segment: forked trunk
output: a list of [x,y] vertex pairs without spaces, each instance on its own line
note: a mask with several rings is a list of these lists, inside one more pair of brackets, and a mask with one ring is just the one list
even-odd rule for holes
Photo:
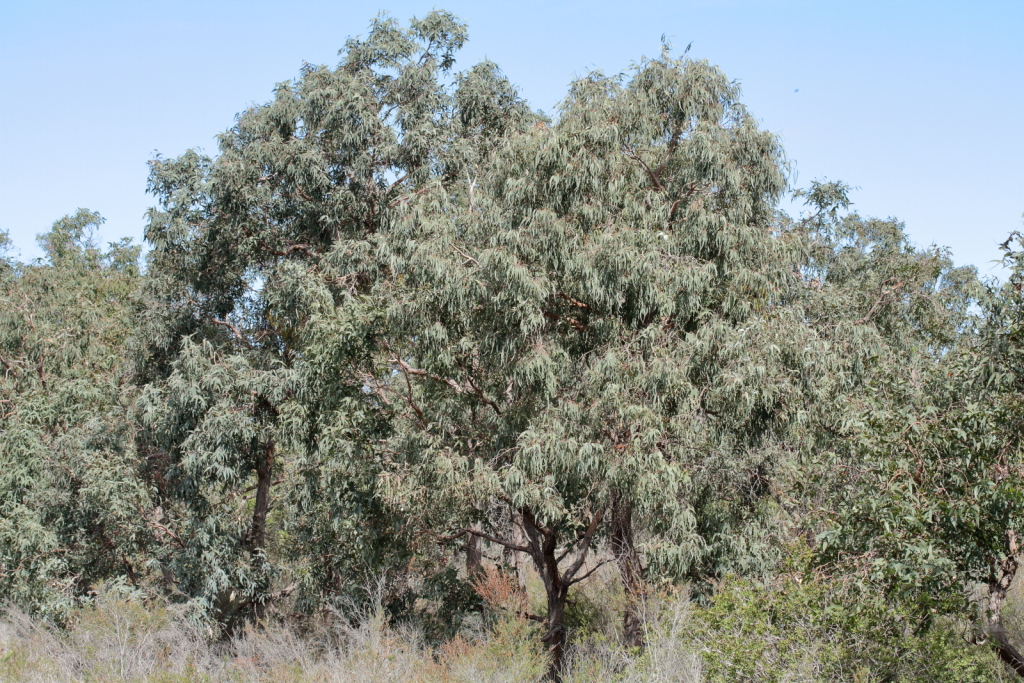
[[529,508],[522,511],[524,529],[529,540],[530,554],[544,584],[547,604],[545,627],[546,631],[541,639],[547,646],[550,658],[549,680],[560,682],[563,667],[566,641],[564,618],[569,586],[564,581],[559,570],[557,551],[558,542],[557,533],[553,530],[539,525]]
[[[559,553],[559,536],[557,530],[539,524],[529,508],[523,508],[521,512],[523,529],[528,539],[528,545],[516,549],[529,553],[544,583],[547,603],[546,630],[541,639],[548,647],[550,659],[549,680],[559,682],[564,665],[567,635],[564,623],[565,611],[570,587],[588,577],[596,568],[580,573],[588,556],[591,542],[604,514],[604,510],[599,510],[593,515],[584,535]],[[571,555],[571,547],[576,545],[575,556],[563,572],[559,566],[560,561]]]

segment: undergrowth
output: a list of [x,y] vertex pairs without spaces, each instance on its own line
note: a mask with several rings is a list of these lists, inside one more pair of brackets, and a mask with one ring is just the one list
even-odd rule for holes
[[[298,622],[283,617],[248,627],[230,637],[212,638],[209,629],[190,620],[181,607],[150,600],[117,586],[100,588],[90,604],[77,610],[65,627],[59,628],[11,609],[0,623],[0,682],[248,683],[369,683],[403,681],[418,683],[516,683],[542,680],[548,664],[538,637],[539,624],[528,618],[532,602],[517,580],[492,568],[471,584],[484,607],[455,634],[440,641],[429,639],[415,618],[396,622],[378,602],[351,614],[327,613]],[[969,625],[946,616],[921,629],[879,603],[844,604],[828,586],[812,580],[788,580],[770,589],[735,579],[724,580],[708,606],[697,605],[683,592],[664,592],[649,601],[644,650],[622,646],[617,616],[622,596],[611,574],[599,575],[574,597],[568,619],[573,641],[563,678],[566,683],[609,681],[620,683],[832,682],[909,681],[989,682],[1013,680],[990,649],[973,643]]]

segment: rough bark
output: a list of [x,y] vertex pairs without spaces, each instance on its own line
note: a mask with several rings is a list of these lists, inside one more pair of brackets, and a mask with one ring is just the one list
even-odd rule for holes
[[621,579],[626,601],[623,617],[623,639],[628,646],[643,647],[643,608],[646,591],[642,562],[635,545],[632,522],[632,505],[626,500],[618,496],[613,504],[610,534],[610,542]]
[[482,570],[482,550],[479,536],[473,533],[467,534],[465,545],[466,559],[466,577],[471,580],[479,574]]
[[564,582],[558,568],[557,547],[557,534],[554,530],[543,527],[537,521],[531,510],[527,508],[522,511],[523,527],[529,542],[530,554],[545,587],[547,610],[545,622],[547,629],[541,640],[547,644],[551,661],[548,677],[554,681],[560,681],[564,660],[564,652],[566,641],[564,622],[565,605],[568,595],[568,587]]

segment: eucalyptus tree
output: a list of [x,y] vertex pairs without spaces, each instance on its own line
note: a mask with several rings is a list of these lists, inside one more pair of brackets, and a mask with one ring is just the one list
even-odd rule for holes
[[[865,412],[881,398],[894,407],[904,404],[936,370],[941,360],[964,339],[971,337],[978,323],[977,306],[985,291],[972,267],[955,267],[948,251],[934,246],[922,248],[913,245],[898,220],[867,218],[843,211],[849,208],[848,187],[842,183],[814,182],[809,190],[797,192],[807,198],[808,214],[798,222],[783,216],[783,223],[805,239],[806,259],[798,270],[802,286],[800,301],[808,325],[813,328],[828,357],[828,372],[819,377],[817,398],[800,431],[804,456],[795,474],[792,492],[805,511],[796,514],[812,536],[820,531],[822,519],[813,510],[830,510],[854,488],[849,478],[859,467],[859,455],[853,446]],[[890,388],[883,393],[878,392],[879,382]]]
[[836,501],[832,528],[823,536],[825,550],[835,563],[851,563],[897,596],[918,604],[922,628],[928,625],[932,611],[940,607],[974,610],[969,600],[974,585],[987,586],[986,629],[1003,659],[1024,676],[1024,657],[1008,636],[1000,612],[1020,562],[1019,534],[1024,520],[1024,490],[1020,485],[1024,464],[1024,415],[1021,402],[1022,339],[1021,252],[1013,248],[1013,238],[1003,245],[1012,274],[1006,284],[992,287],[981,299],[982,320],[928,366],[920,365],[916,376],[909,377],[890,364],[888,376],[877,379],[862,408],[862,423],[848,433],[853,468],[844,483],[846,495]]
[[150,213],[149,308],[137,347],[137,376],[146,386],[137,408],[143,426],[140,447],[151,463],[164,533],[160,564],[177,589],[223,622],[265,611],[267,603],[293,587],[283,584],[283,561],[292,556],[305,600],[313,606],[361,581],[353,573],[358,566],[382,568],[401,560],[408,537],[400,511],[385,509],[376,493],[378,464],[390,433],[390,404],[366,389],[388,372],[381,359],[389,283],[398,277],[378,258],[399,205],[429,188],[464,179],[468,168],[509,122],[531,117],[492,63],[453,75],[454,53],[465,41],[465,25],[446,12],[433,12],[405,28],[383,15],[374,21],[366,38],[348,40],[337,68],[305,66],[297,81],[278,85],[272,102],[246,110],[220,139],[219,154],[211,158],[195,152],[153,162],[150,186],[161,206]]
[[99,580],[139,581],[143,575],[150,530],[138,512],[148,507],[148,492],[139,475],[127,414],[128,399],[121,349],[132,328],[132,298],[139,285],[139,249],[125,240],[102,249],[94,242],[94,230],[103,220],[97,213],[81,210],[56,222],[50,231],[38,237],[45,257],[28,264],[5,260],[0,269],[0,595],[20,607],[58,619]]
[[807,242],[807,260],[801,267],[800,278],[806,283],[808,322],[820,329],[842,333],[857,330],[876,338],[875,344],[863,339],[847,344],[846,348],[862,347],[877,352],[880,343],[904,361],[932,362],[955,345],[964,331],[970,331],[977,317],[972,313],[984,290],[973,267],[955,267],[949,250],[932,245],[923,249],[914,245],[904,231],[904,225],[895,219],[866,218],[854,213],[839,215],[842,210],[849,208],[848,187],[842,183],[814,182],[809,190],[796,193],[806,198],[810,214],[798,223],[790,223],[793,229],[803,233]]
[[[446,541],[471,535],[530,558],[546,586],[547,612],[541,616],[556,675],[566,638],[562,621],[569,589],[596,569],[591,551],[600,540],[609,544],[632,600],[640,599],[647,571],[663,577],[688,577],[699,591],[726,571],[764,572],[772,557],[773,477],[787,451],[783,432],[800,417],[819,358],[815,335],[793,302],[799,297],[800,236],[776,229],[775,202],[785,187],[782,153],[774,136],[759,129],[738,100],[738,87],[708,63],[671,57],[667,50],[659,59],[641,62],[627,78],[592,74],[574,83],[554,125],[540,122],[496,146],[462,191],[436,185],[409,199],[388,243],[389,264],[402,277],[394,290],[388,338],[393,374],[367,385],[399,407],[387,492],[393,503],[419,511],[419,526]],[[625,615],[627,637],[638,642],[640,627],[635,603]]]

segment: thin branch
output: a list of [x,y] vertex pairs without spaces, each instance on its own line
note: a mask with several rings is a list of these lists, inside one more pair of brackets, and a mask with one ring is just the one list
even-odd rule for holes
[[569,296],[562,292],[558,292],[557,295],[560,298],[568,302],[572,305],[576,307],[596,312],[596,310],[591,306],[574,298]]
[[642,158],[631,148],[627,146],[628,147],[624,147],[624,152],[627,157],[636,161],[642,166],[649,176],[655,187],[659,191],[665,191],[665,188],[656,174]]
[[581,332],[586,331],[587,327],[578,321],[568,316],[563,316],[547,310],[542,310],[543,315],[548,318],[556,321],[563,320]]
[[460,255],[464,258],[480,267],[480,263],[474,258],[457,247],[457,246],[453,245],[452,248]]
[[454,540],[468,534],[473,535],[503,546],[511,550],[528,553],[531,552],[531,548],[513,543],[490,535],[474,529],[464,528],[450,535],[442,537],[438,537],[438,540],[445,542]]
[[428,188],[420,188],[410,193],[402,194],[389,202],[388,206],[393,207],[400,203],[407,201],[416,196],[422,196],[428,192]]
[[566,583],[571,586],[581,582],[587,579],[603,566],[611,561],[611,559],[606,559],[601,561],[590,570],[575,579],[567,580]]
[[399,366],[401,369],[407,385],[407,393],[408,391],[407,402],[417,415],[422,426],[426,427],[427,423],[422,411],[416,403],[413,396],[413,392],[410,378],[409,377],[408,366],[403,362],[399,361]]
[[0,356],[0,363],[5,367],[7,371],[13,374],[15,373],[15,368],[2,356]]
[[399,178],[393,183],[388,187],[387,192],[389,192],[405,182],[408,178],[410,174],[406,174]]
[[368,374],[364,374],[356,377],[365,383],[364,384],[372,390],[374,394],[378,396],[384,403],[386,405],[390,407],[392,405],[391,401],[387,398],[386,394],[382,389],[375,378]]
[[486,397],[481,388],[479,388],[473,380],[472,376],[467,375],[467,381],[481,401],[490,406],[494,410],[496,414],[500,416],[502,412],[496,402]]
[[904,283],[898,280],[895,285],[887,290],[884,289],[884,285],[889,283],[892,279],[888,279],[880,287],[880,294],[866,315],[855,323],[859,325],[866,324],[873,316],[878,308],[888,296],[894,293],[903,287]]
[[260,239],[257,243],[259,246],[272,255],[284,257],[296,251],[300,251],[312,257],[319,257],[320,253],[309,244],[301,243],[292,243],[287,246],[284,251],[277,250],[269,246],[264,240]]
[[251,344],[236,326],[228,321],[219,319],[215,318],[211,318],[211,322],[229,329],[232,333],[239,341],[248,346],[251,346]]
[[270,594],[266,596],[267,601],[276,600],[290,595],[297,589],[298,585],[297,583],[293,583],[288,586],[276,592]]
[[175,541],[179,548],[184,549],[186,548],[186,546],[179,536],[172,531],[167,527],[157,522],[149,521],[146,523],[152,527],[167,534],[171,539]]
[[573,577],[583,564],[589,551],[590,544],[594,534],[604,515],[604,509],[602,508],[594,515],[588,528],[582,540],[579,556],[564,575],[564,580],[568,583],[572,583]]
[[421,369],[413,368],[396,356],[397,355],[393,355],[390,361],[396,364],[406,373],[413,375],[425,377],[444,384],[448,385],[458,393],[462,393],[465,389],[453,380],[433,375]]

